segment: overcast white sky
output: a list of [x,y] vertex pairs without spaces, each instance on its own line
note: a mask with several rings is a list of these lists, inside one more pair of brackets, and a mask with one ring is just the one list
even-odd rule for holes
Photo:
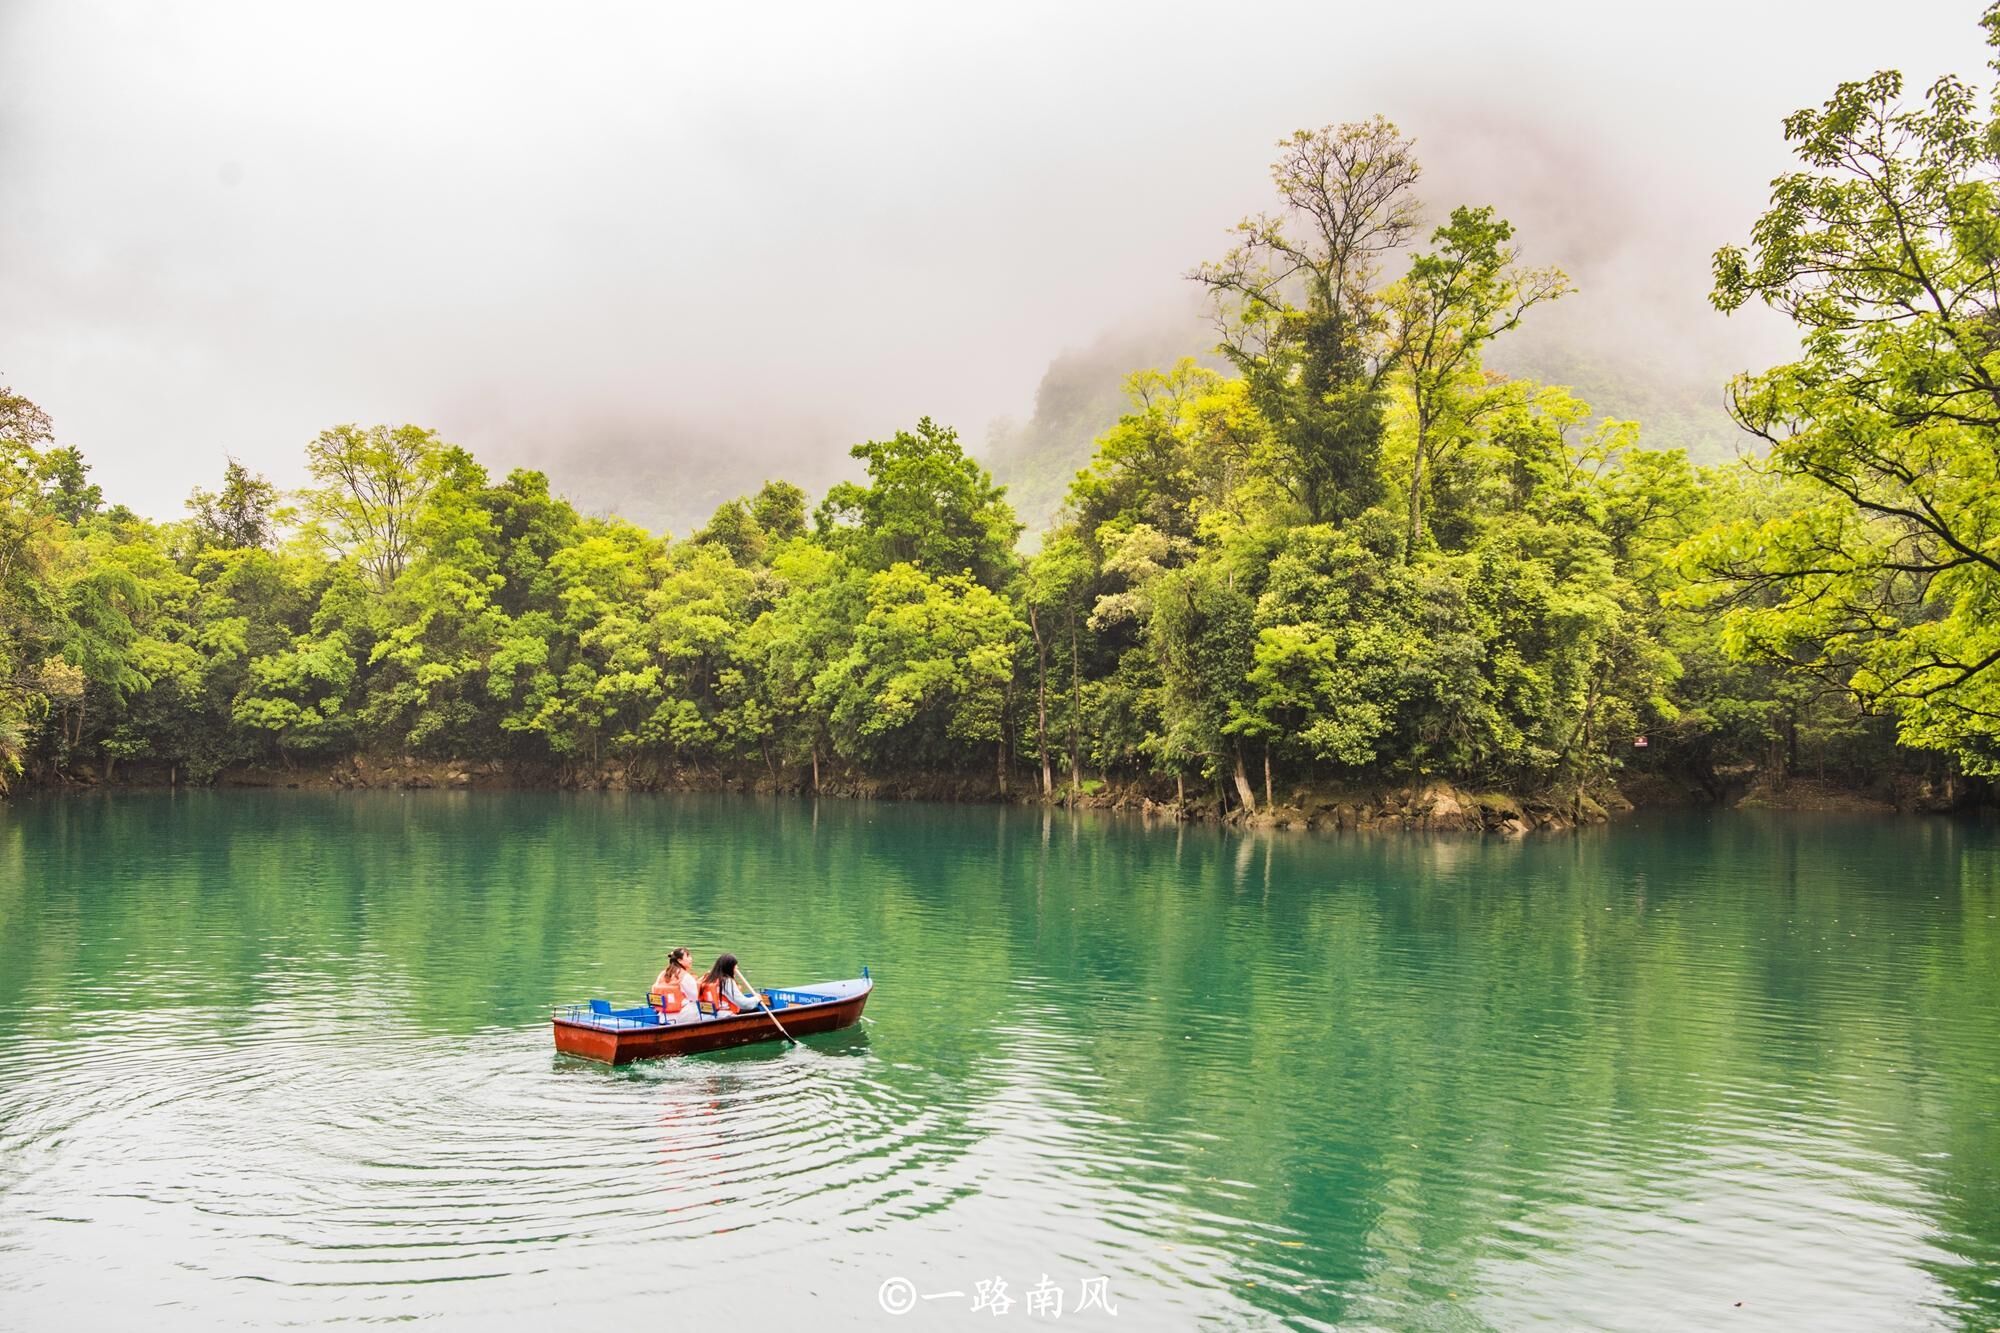
[[1779,117],[1880,66],[1901,67],[1917,88],[1943,70],[1983,74],[1976,3],[1742,0],[1733,3],[1053,4],[778,5],[33,4],[0,0],[0,378],[53,413],[60,438],[85,450],[109,496],[165,518],[231,454],[292,485],[304,441],[334,422],[420,421],[493,462],[545,461],[561,488],[565,454],[629,457],[635,489],[658,491],[724,457],[821,474],[848,444],[933,414],[977,442],[994,416],[1027,414],[1041,370],[1056,352],[1188,301],[1183,272],[1223,249],[1228,225],[1267,202],[1271,143],[1292,129],[1384,113],[1418,137],[1432,203],[1491,202],[1516,221],[1533,259],[1564,264],[1584,288],[1563,313],[1564,327],[1672,364],[1730,368],[1773,354],[1772,330],[1706,314],[1708,253],[1745,233],[1784,157]]

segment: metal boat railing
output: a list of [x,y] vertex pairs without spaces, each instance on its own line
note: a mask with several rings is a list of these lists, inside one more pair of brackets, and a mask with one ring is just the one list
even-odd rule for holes
[[607,1001],[594,1001],[586,1003],[555,1006],[552,1010],[552,1020],[607,1030],[635,1030],[663,1026],[663,1019],[649,1007],[622,1011],[612,1009]]

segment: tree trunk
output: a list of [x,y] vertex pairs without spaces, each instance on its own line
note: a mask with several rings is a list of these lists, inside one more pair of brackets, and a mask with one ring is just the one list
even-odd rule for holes
[[1081,721],[1079,651],[1078,645],[1079,631],[1073,619],[1072,626],[1072,672],[1073,694],[1070,737],[1071,784],[1073,793],[1080,791],[1081,783],[1080,756],[1080,725]]
[[820,778],[818,745],[816,740],[811,749],[812,790],[815,795],[819,795],[820,787]]
[[1008,763],[1012,746],[1012,702],[1014,690],[1014,683],[1011,674],[1003,690],[1003,699],[997,745],[997,768],[999,795],[1004,800],[1008,794]]
[[1247,774],[1243,760],[1240,746],[1234,746],[1232,752],[1234,781],[1243,810],[1247,813],[1255,813],[1256,807],[1254,793]]
[[1041,790],[1045,801],[1052,793],[1053,785],[1047,735],[1047,693],[1046,689],[1047,655],[1045,639],[1039,627],[1038,616],[1032,604],[1029,608],[1030,625],[1037,645],[1037,736],[1041,773]]
[[1186,800],[1184,786],[1184,775],[1177,771],[1175,775],[1176,781],[1176,802],[1178,807],[1184,807]]
[[1413,561],[1421,530],[1421,489],[1426,458],[1427,430],[1426,425],[1419,421],[1415,445],[1409,499],[1409,517],[1408,540],[1404,557],[1405,564]]
[[1275,803],[1273,793],[1272,770],[1269,744],[1264,747],[1263,761],[1265,798],[1267,808],[1275,808]]

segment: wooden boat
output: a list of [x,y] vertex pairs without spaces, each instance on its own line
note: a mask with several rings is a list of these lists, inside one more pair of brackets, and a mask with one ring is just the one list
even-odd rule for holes
[[[554,1041],[557,1051],[617,1065],[638,1059],[680,1055],[783,1039],[771,1016],[757,1009],[734,1015],[704,1016],[690,1022],[670,1022],[647,1004],[621,1009],[602,999],[557,1008],[551,1013]],[[796,989],[775,989],[763,991],[783,1028],[795,1037],[847,1028],[860,1019],[873,984],[865,968],[861,978],[823,983]]]

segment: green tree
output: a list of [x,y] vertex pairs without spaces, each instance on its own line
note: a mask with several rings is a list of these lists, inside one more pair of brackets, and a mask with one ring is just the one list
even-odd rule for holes
[[1001,791],[1006,791],[1005,722],[1014,684],[1013,666],[1023,627],[1005,600],[967,575],[933,576],[908,563],[899,563],[869,578],[866,610],[845,656],[827,667],[822,687],[831,698],[830,728],[844,756],[859,762],[959,768],[970,746],[994,745]]
[[1408,531],[1404,558],[1413,558],[1421,540],[1425,482],[1440,454],[1466,437],[1453,421],[1475,412],[1485,386],[1479,363],[1481,351],[1497,337],[1517,326],[1528,308],[1567,291],[1565,276],[1557,269],[1524,270],[1518,265],[1511,224],[1495,217],[1491,208],[1458,208],[1433,235],[1434,250],[1413,260],[1407,275],[1386,297],[1391,309],[1393,357],[1405,380],[1412,406],[1414,437],[1407,492]]
[[787,481],[775,480],[766,482],[750,501],[750,515],[769,542],[776,543],[789,541],[804,535],[807,530],[806,494],[800,487]]
[[185,698],[179,723],[179,742],[172,755],[194,779],[208,778],[228,763],[264,754],[273,738],[263,730],[246,727],[235,715],[236,701],[252,693],[251,662],[288,652],[306,629],[331,570],[323,559],[250,547],[209,547],[196,554],[190,570],[196,586],[186,612],[185,638],[201,657],[199,693]]
[[306,447],[307,469],[319,485],[303,493],[305,512],[319,525],[331,550],[356,559],[379,590],[386,590],[406,568],[416,539],[416,527],[426,501],[446,466],[446,449],[435,432],[412,425],[361,428],[350,423],[324,431]]
[[352,740],[354,728],[349,699],[359,667],[345,633],[337,632],[302,635],[286,649],[258,657],[249,664],[249,681],[233,707],[233,718],[244,727],[268,733],[281,756],[337,750]]
[[1256,803],[1243,758],[1241,736],[1261,734],[1247,708],[1248,678],[1253,662],[1253,598],[1219,555],[1183,568],[1162,572],[1147,585],[1149,638],[1161,670],[1161,730],[1152,740],[1153,751],[1176,773],[1197,760],[1217,774],[1227,767],[1244,810],[1255,811]]
[[509,617],[518,617],[531,611],[554,613],[559,609],[557,581],[550,564],[558,553],[578,540],[581,521],[573,505],[551,492],[548,476],[538,471],[516,468],[498,485],[483,489],[476,500],[487,511],[499,550],[498,571],[505,580],[496,597]]
[[850,453],[865,463],[869,484],[842,483],[830,488],[817,513],[817,527],[823,539],[847,549],[864,568],[878,572],[903,562],[934,576],[969,573],[989,589],[1002,587],[1014,571],[1013,547],[1021,529],[1000,488],[982,466],[964,454],[955,432],[924,417],[913,432],[899,432],[889,440],[855,445]]
[[198,487],[192,491],[186,504],[199,539],[209,545],[227,548],[262,548],[270,545],[274,537],[274,517],[278,496],[276,488],[263,476],[251,473],[237,460],[231,457],[226,463],[222,485],[215,493]]
[[1419,224],[1414,188],[1420,174],[1410,141],[1380,117],[1371,121],[1297,132],[1283,142],[1271,172],[1284,206],[1282,213],[1248,218],[1236,227],[1237,244],[1220,261],[1203,265],[1189,275],[1209,290],[1225,355],[1242,376],[1288,458],[1287,482],[1312,523],[1354,516],[1376,502],[1382,492],[1383,379],[1391,365],[1381,341],[1382,309],[1373,285],[1383,256],[1405,245]]
[[90,467],[74,447],[54,447],[46,450],[39,457],[37,468],[42,504],[49,513],[67,523],[78,524],[99,511],[103,500],[101,488],[87,479]]
[[50,589],[49,575],[58,554],[57,520],[40,504],[41,450],[53,441],[52,425],[46,413],[26,398],[0,384],[0,793],[5,793],[11,779],[21,772],[29,749],[31,727],[48,708],[50,699],[40,667],[60,613]]
[[748,610],[755,587],[755,576],[735,563],[720,543],[698,542],[674,551],[668,558],[658,587],[646,597],[651,641],[661,669],[657,703],[637,734],[639,742],[691,758],[714,758],[733,749],[760,751],[768,738],[765,711],[749,694],[743,635],[751,619]]
[[708,522],[693,538],[695,542],[715,545],[723,549],[738,565],[753,566],[762,563],[769,543],[766,535],[752,513],[750,504],[741,497],[724,502],[716,509]]
[[769,602],[745,633],[745,654],[753,665],[772,750],[784,764],[810,763],[812,790],[820,789],[822,758],[827,754],[840,674],[827,668],[847,657],[856,627],[866,610],[866,584],[839,554],[811,541],[795,541],[782,547],[773,560],[768,587]]
[[576,542],[558,551],[548,563],[560,611],[523,616],[491,665],[496,696],[514,701],[500,725],[509,732],[539,738],[555,757],[600,760],[608,746],[617,751],[637,745],[640,726],[660,703],[661,666],[653,650],[646,599],[653,586],[655,561],[663,555],[663,545],[638,528],[618,520],[589,520],[580,527]]
[[[1781,176],[1747,247],[1726,246],[1716,254],[1714,303],[1726,312],[1758,300],[1794,319],[1804,339],[1799,360],[1738,381],[1732,398],[1739,422],[1769,446],[1767,469],[1779,479],[1804,483],[1813,502],[1757,524],[1738,522],[1706,538],[1695,555],[1722,607],[1730,651],[1822,674],[1897,719],[1904,744],[1946,752],[1972,773],[2000,774],[2000,394],[2000,190],[1990,169],[1999,120],[1965,80],[1942,77],[1919,106],[1903,106],[1901,75],[1886,72],[1840,86],[1823,107],[1794,112],[1783,128],[1804,168]],[[2000,52],[2000,5],[1983,17],[1990,43]]]
[[1295,756],[1361,773],[1395,757],[1390,751],[1404,712],[1419,685],[1429,648],[1417,611],[1418,590],[1413,576],[1401,564],[1393,530],[1380,523],[1357,523],[1343,532],[1328,525],[1304,526],[1287,531],[1256,609],[1257,633],[1248,683],[1255,696],[1246,704]]
[[408,565],[383,596],[385,625],[369,652],[361,719],[373,736],[399,752],[476,755],[492,751],[498,739],[489,708],[490,662],[510,633],[510,619],[497,599],[507,580],[502,570],[504,549],[488,498],[486,470],[461,449],[445,448],[428,461],[433,477],[421,510],[409,528]]
[[1065,528],[1053,532],[1026,566],[1022,592],[1023,605],[1036,650],[1036,741],[1043,796],[1051,796],[1054,790],[1049,737],[1049,662],[1051,649],[1067,659],[1070,688],[1068,750],[1072,792],[1081,785],[1081,640],[1084,621],[1089,611],[1095,575],[1088,548],[1075,531]]
[[1254,488],[1248,484],[1254,471],[1271,465],[1270,433],[1241,380],[1230,380],[1185,358],[1167,371],[1140,371],[1128,376],[1125,387],[1132,409],[1098,440],[1092,463],[1075,475],[1066,504],[1080,532],[1096,541],[1107,524],[1122,530],[1141,523],[1175,538],[1193,539],[1204,521],[1223,514],[1240,517],[1244,502],[1252,500]]

